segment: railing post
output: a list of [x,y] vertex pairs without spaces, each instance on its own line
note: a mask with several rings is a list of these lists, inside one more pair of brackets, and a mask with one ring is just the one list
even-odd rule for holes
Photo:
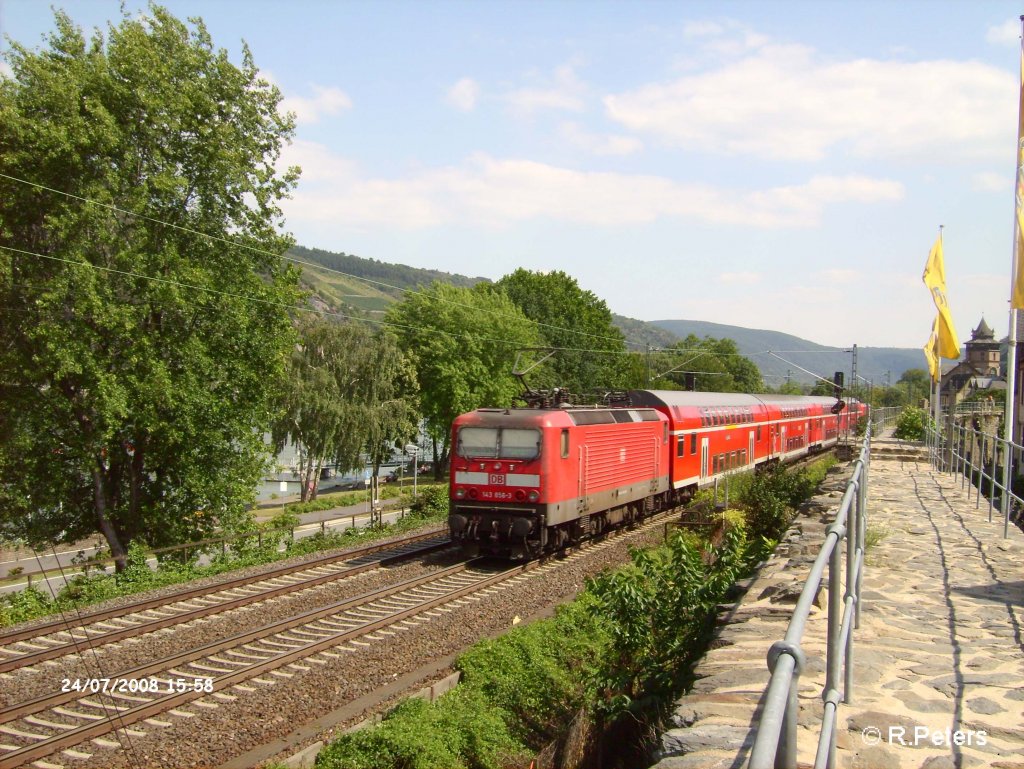
[[990,478],[990,489],[988,497],[989,505],[989,523],[992,519],[992,512],[996,488],[995,482],[997,457],[998,451],[998,439],[993,435],[992,458],[992,468]]
[[984,478],[985,456],[986,447],[985,446],[985,434],[981,431],[979,440],[980,444],[978,470],[979,477],[977,486],[976,509],[980,509],[980,500],[982,493]]
[[776,757],[775,765],[776,769],[797,769],[797,732],[799,705],[798,692],[799,688],[800,666],[798,665],[794,672],[788,693],[780,738],[779,748]]

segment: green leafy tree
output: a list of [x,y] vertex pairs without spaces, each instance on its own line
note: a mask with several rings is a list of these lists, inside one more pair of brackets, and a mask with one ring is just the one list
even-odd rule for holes
[[11,74],[0,78],[0,390],[0,519],[5,534],[27,537],[31,542],[74,541],[100,531],[122,571],[129,543],[141,536],[156,545],[208,533],[216,523],[243,515],[267,458],[262,436],[271,419],[270,404],[291,335],[287,308],[295,303],[296,276],[279,258],[290,242],[280,234],[279,200],[294,186],[298,170],[276,171],[280,148],[293,132],[293,118],[279,113],[280,92],[261,78],[246,48],[239,67],[214,46],[202,22],[184,24],[156,5],[145,16],[128,17],[87,39],[61,11],[44,50],[30,50],[13,42],[6,56]]
[[918,405],[924,401],[928,401],[932,386],[932,382],[929,372],[924,369],[907,369],[901,376],[896,386],[905,390],[907,394],[907,404],[912,405]]
[[523,388],[511,373],[517,349],[539,345],[534,326],[505,294],[488,284],[479,284],[470,289],[435,282],[429,288],[413,293],[389,309],[386,318],[398,337],[400,346],[413,361],[417,374],[421,407],[427,430],[434,443],[435,473],[438,477],[447,463],[452,421],[460,414],[484,406],[499,407],[510,406]]
[[546,381],[539,381],[537,386],[562,387],[576,394],[593,394],[612,388],[621,388],[627,384],[622,367],[625,345],[622,333],[612,322],[612,315],[605,302],[591,292],[580,288],[575,278],[561,271],[537,272],[519,269],[499,280],[496,284],[522,311],[525,316],[537,323],[537,332],[545,345],[556,349],[545,374]]
[[392,336],[385,332],[375,334],[361,323],[339,323],[317,316],[308,316],[298,324],[300,341],[289,358],[287,382],[281,393],[280,414],[271,436],[279,452],[289,440],[295,446],[298,456],[302,502],[316,498],[321,469],[333,463],[341,473],[363,468],[365,450],[377,469],[383,457],[391,454],[395,440],[405,440],[415,432],[415,386],[414,372]]
[[831,381],[823,380],[816,380],[810,391],[809,395],[832,397],[835,393],[835,386]]
[[663,373],[655,371],[652,375],[659,375],[681,387],[686,386],[687,372],[692,372],[695,390],[706,392],[741,392],[752,393],[761,392],[764,388],[760,372],[756,365],[740,353],[734,340],[727,338],[718,339],[711,337],[699,338],[692,334],[658,356],[656,362],[658,366],[665,366]]

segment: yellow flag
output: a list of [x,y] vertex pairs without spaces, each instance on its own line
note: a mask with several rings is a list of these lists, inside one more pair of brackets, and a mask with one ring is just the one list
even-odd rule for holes
[[938,355],[938,341],[937,330],[939,318],[937,315],[933,325],[931,334],[928,341],[924,346],[923,349],[927,362],[932,381],[934,382],[939,380],[940,368],[940,363]]
[[1021,67],[1021,80],[1019,104],[1018,131],[1018,147],[1015,200],[1016,222],[1014,265],[1015,271],[1011,293],[1011,307],[1015,309],[1024,309],[1024,50],[1022,50]]
[[939,313],[936,321],[937,325],[938,353],[942,358],[956,359],[960,358],[960,347],[946,298],[946,284],[941,233],[929,254],[923,275],[923,281],[930,291]]

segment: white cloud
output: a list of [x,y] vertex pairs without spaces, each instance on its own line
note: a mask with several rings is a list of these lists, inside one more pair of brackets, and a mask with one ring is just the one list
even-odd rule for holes
[[13,71],[8,63],[5,61],[0,60],[0,76],[9,78],[13,76]]
[[551,78],[545,78],[536,86],[517,89],[509,92],[504,97],[512,113],[521,117],[530,117],[539,110],[550,109],[575,112],[581,112],[584,108],[584,97],[587,87],[576,77],[574,64],[570,63],[557,68]]
[[763,277],[761,273],[749,272],[728,272],[722,273],[718,276],[719,282],[729,284],[752,285],[760,282]]
[[860,156],[922,155],[935,156],[1001,156],[1015,120],[1017,82],[1013,74],[981,63],[943,60],[912,62],[863,59],[832,62],[806,46],[769,44],[744,32],[739,45],[754,52],[666,83],[649,84],[635,90],[606,96],[604,102],[608,115],[631,130],[655,135],[668,143],[694,150],[777,159],[813,161],[842,145]]
[[972,178],[972,186],[974,190],[984,192],[1007,192],[1012,189],[1014,180],[1011,175],[997,173],[995,172],[978,172]]
[[292,96],[286,97],[282,100],[282,110],[295,112],[297,123],[317,123],[322,116],[336,114],[343,110],[352,108],[351,98],[341,90],[334,87],[326,87],[313,84],[312,89],[315,95],[311,97]]
[[563,122],[559,129],[562,137],[575,146],[597,155],[630,155],[643,149],[642,141],[634,137],[608,134],[604,135],[589,133],[573,122]]
[[990,43],[998,45],[1019,44],[1021,32],[1021,22],[1016,18],[1011,18],[998,25],[990,26],[986,34],[986,41]]
[[830,284],[849,284],[859,281],[862,277],[862,273],[856,270],[844,269],[831,269],[821,271],[820,275],[824,280]]
[[899,200],[904,189],[896,182],[859,176],[841,177],[814,177],[805,184],[749,192],[694,184],[682,184],[661,176],[579,171],[527,160],[494,158],[479,152],[459,165],[419,171],[400,179],[363,178],[352,163],[335,157],[319,144],[296,143],[282,159],[283,164],[297,163],[313,172],[305,173],[293,200],[286,203],[286,213],[292,220],[325,221],[352,227],[386,226],[413,229],[471,222],[478,226],[501,228],[522,221],[546,219],[598,227],[636,225],[667,217],[760,228],[809,227],[816,225],[826,205],[845,202],[873,203]]
[[703,52],[727,56],[736,56],[758,48],[769,42],[769,38],[752,30],[744,24],[732,19],[728,19],[721,21],[713,21],[707,20],[686,22],[683,29],[684,37],[697,43]]
[[478,100],[480,93],[480,87],[478,83],[471,78],[466,77],[459,80],[448,90],[445,99],[446,103],[459,110],[465,112],[469,112],[474,109]]

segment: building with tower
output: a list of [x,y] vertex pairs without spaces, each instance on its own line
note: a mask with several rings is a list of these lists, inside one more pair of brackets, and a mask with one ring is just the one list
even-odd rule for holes
[[994,332],[983,317],[972,333],[970,341],[966,342],[964,358],[943,372],[940,392],[941,406],[944,411],[952,411],[965,400],[990,400],[999,407],[1005,399],[1006,380],[1002,370],[1001,342],[995,338]]

